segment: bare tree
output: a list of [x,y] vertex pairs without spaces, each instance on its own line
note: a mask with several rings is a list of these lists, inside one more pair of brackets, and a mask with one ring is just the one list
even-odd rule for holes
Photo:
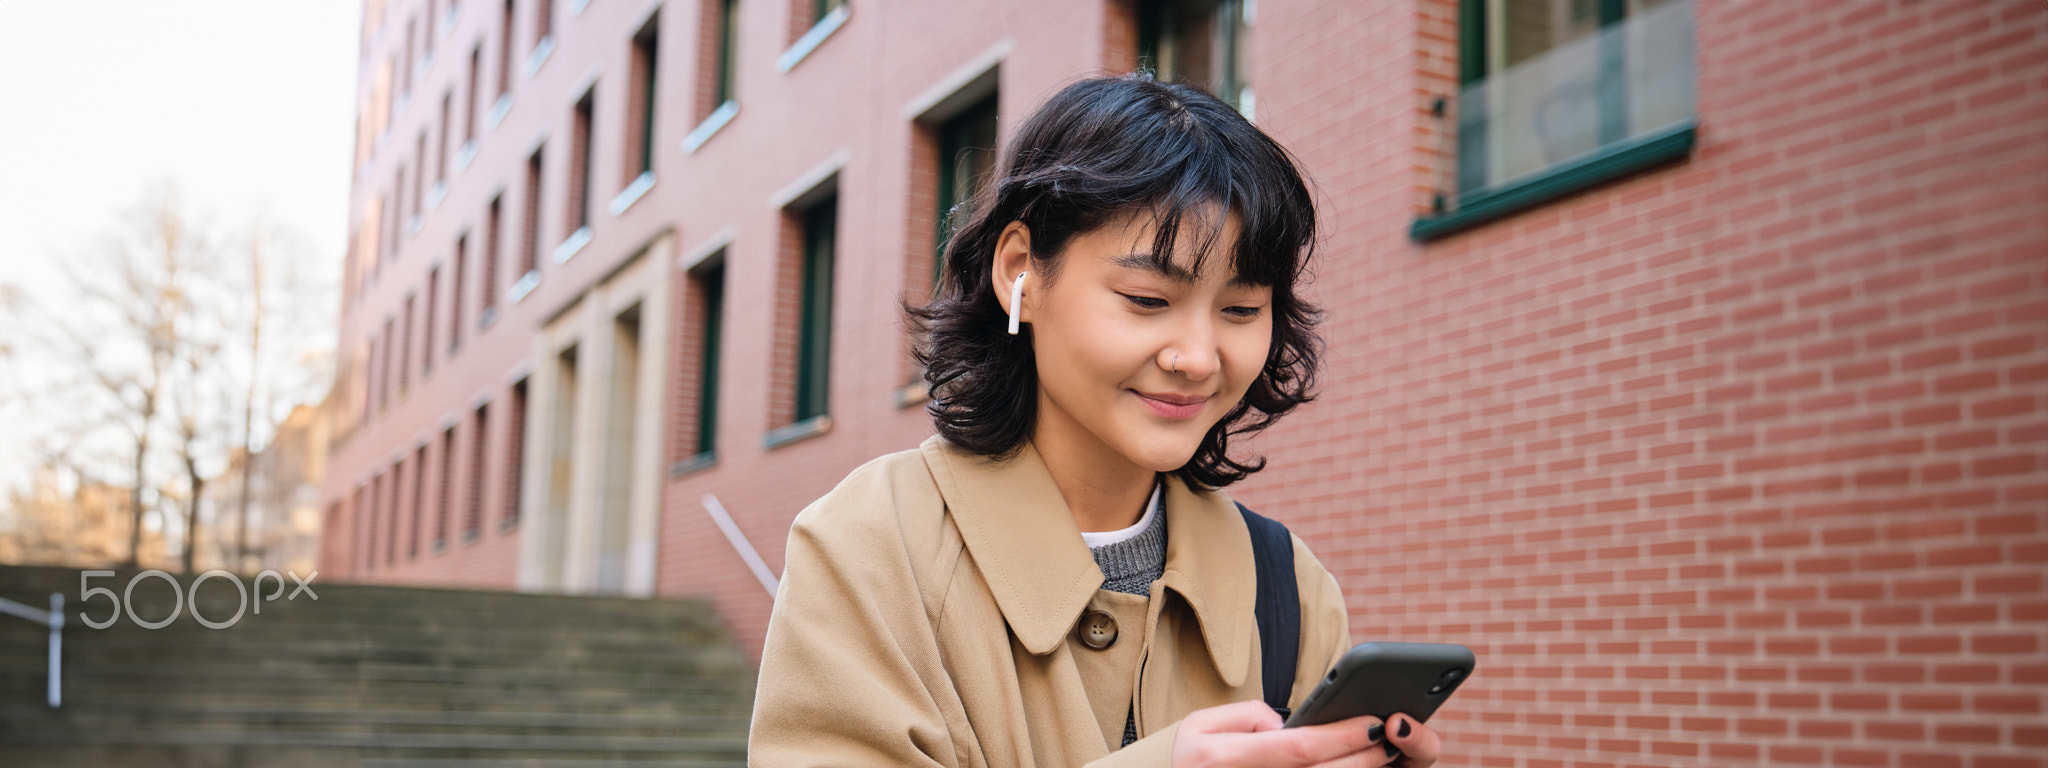
[[63,265],[72,288],[87,301],[74,312],[50,313],[46,321],[62,340],[58,359],[68,359],[100,393],[109,418],[124,433],[131,458],[129,568],[139,564],[150,457],[169,378],[180,344],[180,321],[187,313],[188,294],[206,247],[194,229],[175,189],[166,185],[153,192],[128,218],[129,230],[113,237],[88,259]]
[[[127,494],[127,565],[140,566],[145,541],[163,542],[144,522],[160,522],[165,535],[182,528],[182,558],[189,569],[215,559],[246,569],[255,544],[253,517],[277,507],[261,489],[271,480],[248,476],[275,463],[257,460],[293,406],[322,402],[331,384],[334,313],[331,280],[318,266],[333,262],[311,254],[296,231],[253,225],[234,238],[237,252],[247,248],[247,259],[216,259],[218,239],[183,205],[175,188],[164,183],[126,213],[97,246],[57,262],[68,280],[39,296],[0,284],[0,422],[10,425],[16,452],[34,446],[23,467],[60,455],[93,479],[98,494],[114,489]],[[233,484],[212,483],[235,465],[237,452],[244,475]],[[220,491],[240,485],[239,499],[229,500]],[[12,521],[0,514],[0,529]]]

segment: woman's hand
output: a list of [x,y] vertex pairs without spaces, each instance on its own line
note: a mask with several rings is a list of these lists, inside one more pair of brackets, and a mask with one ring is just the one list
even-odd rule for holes
[[[1172,768],[1251,766],[1278,768],[1428,768],[1438,761],[1441,743],[1434,731],[1404,715],[1394,715],[1383,734],[1380,720],[1369,715],[1321,725],[1283,728],[1280,716],[1261,701],[1245,701],[1194,711],[1181,720],[1172,748]],[[1382,742],[1398,748],[1401,755],[1390,759]]]

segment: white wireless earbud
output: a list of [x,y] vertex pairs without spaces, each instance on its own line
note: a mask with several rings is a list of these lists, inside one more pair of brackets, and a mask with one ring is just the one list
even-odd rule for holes
[[1021,272],[1013,283],[1010,295],[1008,334],[1013,335],[1019,334],[1019,317],[1021,293],[1027,273]]

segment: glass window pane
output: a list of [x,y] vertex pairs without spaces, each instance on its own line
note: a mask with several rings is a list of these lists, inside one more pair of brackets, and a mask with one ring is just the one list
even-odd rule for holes
[[[1610,144],[1670,125],[1694,115],[1693,0],[1485,0],[1486,76],[1463,87],[1459,103],[1459,191],[1472,192],[1521,179]],[[1618,21],[1600,26],[1601,6],[1627,14]]]

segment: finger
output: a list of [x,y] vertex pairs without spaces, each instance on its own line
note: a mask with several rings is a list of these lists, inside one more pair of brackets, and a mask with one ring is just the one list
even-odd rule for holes
[[1372,716],[1362,716],[1331,723],[1258,733],[1245,737],[1244,741],[1251,754],[1274,756],[1268,763],[1287,766],[1312,766],[1365,751],[1379,741],[1380,721]]
[[1277,712],[1262,701],[1242,701],[1203,710],[1190,714],[1182,727],[1194,727],[1199,733],[1245,733],[1278,730],[1281,726],[1281,721]]
[[1435,764],[1440,756],[1441,743],[1438,734],[1434,730],[1404,714],[1396,714],[1391,719],[1387,735],[1388,743],[1398,748],[1406,756],[1401,765],[1405,768],[1426,768]]

